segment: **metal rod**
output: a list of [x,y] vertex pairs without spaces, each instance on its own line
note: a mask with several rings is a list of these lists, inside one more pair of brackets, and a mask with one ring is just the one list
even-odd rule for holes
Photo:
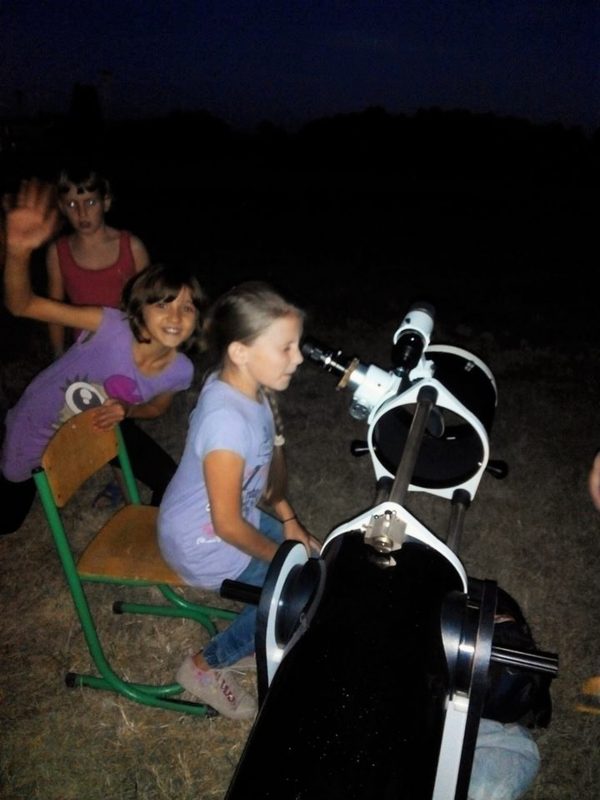
[[420,389],[417,398],[417,405],[409,431],[406,443],[390,494],[389,500],[403,505],[405,501],[409,485],[413,475],[421,444],[431,410],[435,404],[437,397],[437,391],[431,386],[425,386]]
[[551,674],[554,678],[558,673],[558,657],[556,654],[538,651],[534,653],[493,646],[492,649],[491,660],[497,663],[501,663],[520,668],[537,672]]
[[466,512],[470,504],[471,497],[467,491],[462,489],[458,489],[454,491],[451,503],[451,512],[446,540],[446,544],[454,553],[458,553]]

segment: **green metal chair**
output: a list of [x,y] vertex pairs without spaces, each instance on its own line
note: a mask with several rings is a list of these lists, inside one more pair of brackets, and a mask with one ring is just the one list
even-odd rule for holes
[[[185,701],[176,696],[184,691],[178,683],[155,685],[129,682],[116,673],[105,655],[83,584],[89,582],[142,587],[156,586],[166,602],[162,605],[116,601],[113,605],[113,612],[186,618],[197,621],[212,637],[216,632],[215,620],[232,620],[237,615],[233,611],[188,602],[174,587],[185,586],[184,582],[163,560],[157,544],[156,533],[157,508],[141,504],[137,487],[120,430],[99,431],[93,427],[94,410],[90,409],[68,420],[56,433],[47,446],[40,466],[33,475],[91,656],[98,675],[67,673],[66,682],[69,687],[84,686],[112,691],[143,704],[203,716],[214,711],[203,704]],[[97,533],[76,562],[59,510],[64,507],[85,481],[116,456],[118,458],[129,503],[117,511]]]

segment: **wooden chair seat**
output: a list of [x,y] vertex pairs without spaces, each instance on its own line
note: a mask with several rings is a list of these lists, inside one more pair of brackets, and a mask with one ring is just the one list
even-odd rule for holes
[[169,567],[162,557],[157,542],[156,525],[158,509],[152,506],[128,505],[121,509],[105,524],[83,552],[77,564],[78,574],[86,580],[102,579],[108,577],[114,580],[133,581],[176,586],[185,586],[183,579]]

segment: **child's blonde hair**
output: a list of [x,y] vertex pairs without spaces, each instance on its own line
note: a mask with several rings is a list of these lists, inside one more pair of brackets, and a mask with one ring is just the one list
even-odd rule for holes
[[[280,295],[268,284],[257,281],[249,281],[237,285],[217,299],[208,314],[204,328],[206,342],[211,360],[210,373],[222,366],[229,346],[233,341],[249,345],[277,319],[292,314],[303,318],[303,312]],[[285,495],[287,484],[287,471],[284,450],[283,424],[275,392],[263,387],[263,392],[272,410],[275,426],[275,443],[268,482],[263,498],[269,504],[280,501]]]

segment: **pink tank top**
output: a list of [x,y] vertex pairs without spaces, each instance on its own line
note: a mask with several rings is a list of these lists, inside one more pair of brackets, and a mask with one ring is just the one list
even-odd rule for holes
[[56,243],[59,266],[62,275],[65,292],[70,301],[75,305],[98,305],[116,308],[120,306],[121,294],[123,287],[129,278],[135,274],[135,264],[130,242],[130,233],[121,230],[119,244],[119,254],[116,262],[109,266],[101,269],[87,269],[79,265],[74,258],[68,241],[68,237],[64,236],[58,239]]

